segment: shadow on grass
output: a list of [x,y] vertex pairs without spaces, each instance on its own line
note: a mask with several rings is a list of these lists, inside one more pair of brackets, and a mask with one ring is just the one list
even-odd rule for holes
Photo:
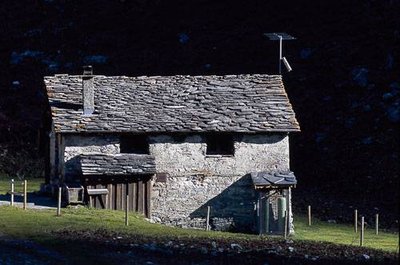
[[[57,207],[57,202],[54,198],[47,196],[38,194],[35,192],[28,192],[27,199],[28,197],[28,203],[34,203],[35,206],[56,207]],[[10,202],[11,198],[11,194],[1,194],[0,197],[0,201],[6,202]],[[23,201],[23,196],[14,196],[14,201],[22,203]]]

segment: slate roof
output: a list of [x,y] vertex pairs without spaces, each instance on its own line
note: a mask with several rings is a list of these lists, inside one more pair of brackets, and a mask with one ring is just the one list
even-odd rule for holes
[[86,176],[93,175],[130,175],[134,174],[138,175],[149,174],[155,174],[156,172],[155,160],[153,156],[149,155],[135,154],[119,154],[115,155],[95,154],[80,154],[80,159],[82,175]]
[[56,132],[133,132],[137,133],[148,132],[282,132],[300,131],[300,128],[284,88],[281,76],[273,75],[256,74],[256,75],[195,76],[150,76],[136,77],[114,76],[94,76],[95,106],[95,113],[89,116],[82,115],[82,76],[72,75],[62,75],[48,76],[44,79],[47,91],[52,117]]
[[255,172],[251,173],[251,176],[255,189],[272,188],[277,188],[281,187],[283,188],[287,187],[294,186],[297,184],[297,180],[294,174],[295,173],[288,171],[290,172]]

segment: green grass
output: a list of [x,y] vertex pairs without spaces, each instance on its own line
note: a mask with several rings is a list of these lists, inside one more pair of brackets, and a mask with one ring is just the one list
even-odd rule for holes
[[[313,219],[312,226],[308,226],[308,222],[306,217],[295,216],[295,239],[337,243],[338,244],[343,244],[355,246],[359,246],[360,238],[360,232],[356,233],[354,231],[354,226],[343,224],[338,224],[323,222],[317,219]],[[388,251],[398,251],[399,241],[399,235],[397,234],[380,231],[378,235],[375,234],[375,227],[371,228],[366,228],[364,236],[364,246],[369,248],[380,249]]]
[[172,237],[181,237],[186,238],[201,237],[208,238],[212,237],[219,238],[228,238],[232,236],[243,239],[255,238],[254,235],[228,233],[176,228],[177,227],[170,227],[158,224],[152,224],[144,220],[142,216],[134,213],[130,213],[129,218],[129,226],[124,226],[124,212],[120,211],[91,209],[84,207],[76,209],[67,208],[62,210],[62,217],[55,217],[55,210],[28,210],[24,211],[14,207],[4,206],[0,208],[0,232],[15,238],[43,239],[52,237],[51,231],[64,230],[81,230],[94,231],[99,229],[103,229],[112,232],[116,232],[129,235],[152,237],[161,237],[165,236]]
[[[8,193],[11,189],[10,183],[11,177],[9,177],[5,175],[0,174],[0,195],[3,195]],[[27,187],[27,191],[30,192],[39,191],[40,189],[40,183],[44,183],[44,179],[40,178],[31,178],[33,179],[28,179]],[[22,182],[24,181],[19,180],[16,178],[14,178],[15,182],[15,191],[19,192],[23,192],[23,187]]]
[[[31,210],[24,211],[14,207],[4,206],[0,208],[0,235],[7,235],[13,238],[26,239],[30,239],[43,242],[54,239],[54,235],[51,231],[70,230],[80,230],[95,231],[99,229],[103,229],[112,233],[117,233],[122,236],[128,236],[164,239],[167,240],[171,238],[188,239],[224,239],[254,241],[260,240],[260,237],[256,235],[228,233],[197,230],[175,228],[147,222],[140,216],[134,213],[130,214],[130,224],[128,227],[124,225],[124,213],[120,211],[103,210],[89,209],[84,207],[76,209],[63,209],[61,217],[55,217],[55,211],[43,210],[39,211]],[[296,217],[296,234],[293,240],[321,241],[358,246],[358,235],[355,234],[351,226],[339,224],[331,224],[314,220],[314,224],[309,228],[306,224],[306,219],[301,217]],[[370,248],[386,250],[392,252],[398,252],[398,234],[386,233],[382,232],[378,236],[374,235],[373,231],[367,230],[365,237],[365,246]]]

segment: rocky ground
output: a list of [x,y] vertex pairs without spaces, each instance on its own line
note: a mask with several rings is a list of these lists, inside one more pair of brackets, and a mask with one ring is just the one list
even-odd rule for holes
[[162,241],[155,238],[151,239],[147,238],[131,238],[123,236],[117,233],[110,233],[101,229],[95,233],[80,232],[64,230],[57,233],[60,238],[72,240],[82,240],[99,244],[103,244],[108,248],[137,252],[151,252],[163,256],[179,257],[185,265],[185,257],[190,257],[190,261],[199,262],[194,264],[294,264],[344,264],[348,262],[351,264],[368,261],[378,263],[383,262],[387,264],[395,263],[398,258],[397,253],[389,253],[357,247],[343,246],[327,243],[316,243],[277,239],[273,240],[248,241],[242,240],[235,242],[228,240],[192,240],[175,238],[168,241]]
[[92,64],[96,74],[117,75],[216,74],[251,73],[277,73],[278,44],[263,37],[264,32],[287,32],[297,37],[296,41],[284,42],[284,53],[295,71],[284,74],[285,84],[302,129],[301,133],[291,135],[292,168],[300,181],[295,196],[298,211],[305,211],[305,205],[312,204],[317,214],[324,218],[341,219],[341,210],[356,208],[371,215],[377,212],[386,217],[388,227],[398,228],[399,144],[400,104],[399,24],[400,2],[396,0],[378,1],[374,0],[300,1],[214,1],[206,0],[184,1],[135,0],[105,1],[79,1],[32,0],[28,1],[8,1],[0,3],[0,171],[19,177],[43,175],[43,151],[39,142],[44,139],[43,118],[46,108],[46,100],[42,83],[43,75],[58,73],[79,74],[84,64]]
[[63,230],[56,233],[60,242],[55,242],[48,246],[25,240],[16,240],[0,239],[0,264],[83,264],[145,264],[149,265],[164,264],[194,264],[198,265],[207,264],[312,264],[398,264],[398,256],[395,252],[391,254],[376,250],[368,250],[357,247],[341,246],[327,243],[323,244],[296,242],[289,240],[275,240],[259,242],[249,242],[243,241],[235,243],[221,240],[217,241],[172,239],[164,242],[154,238],[130,238],[100,230],[94,233]]

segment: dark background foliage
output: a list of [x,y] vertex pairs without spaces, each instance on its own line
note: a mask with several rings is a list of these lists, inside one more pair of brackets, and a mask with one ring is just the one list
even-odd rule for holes
[[0,171],[17,176],[41,175],[44,167],[39,139],[44,137],[41,131],[46,104],[46,98],[42,82],[43,76],[57,73],[80,74],[84,64],[93,64],[95,74],[114,75],[161,75],[184,74],[196,75],[250,73],[277,73],[278,44],[267,40],[262,34],[266,32],[287,32],[297,37],[297,41],[284,42],[284,53],[295,70],[284,75],[285,84],[303,132],[291,135],[291,164],[300,182],[295,192],[296,206],[301,210],[309,203],[320,205],[320,213],[328,218],[335,213],[336,218],[346,215],[352,207],[364,207],[373,211],[385,211],[392,221],[398,218],[400,91],[399,20],[400,0],[275,1],[269,0],[229,1],[195,0],[164,1],[156,0],[108,1],[104,0],[90,1],[10,1],[0,2]]

